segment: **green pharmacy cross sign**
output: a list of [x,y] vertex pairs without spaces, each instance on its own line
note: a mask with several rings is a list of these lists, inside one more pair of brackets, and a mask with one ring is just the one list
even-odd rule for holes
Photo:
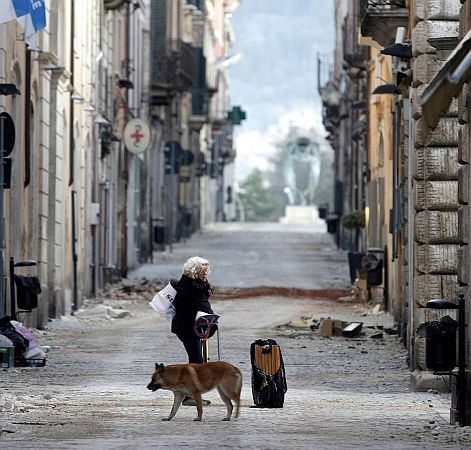
[[242,110],[240,106],[234,106],[231,111],[229,111],[227,115],[227,119],[234,125],[240,125],[241,122],[246,119],[246,112]]

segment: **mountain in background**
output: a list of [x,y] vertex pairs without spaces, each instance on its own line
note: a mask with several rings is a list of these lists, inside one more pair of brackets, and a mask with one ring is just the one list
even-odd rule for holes
[[332,55],[334,44],[334,0],[242,0],[231,20],[235,32],[236,40],[231,54],[243,53],[242,59],[229,68],[231,100],[233,105],[241,105],[248,115],[247,120],[243,125],[243,131],[257,130],[263,134],[270,126],[279,122],[280,117],[293,112],[307,109],[316,110],[320,117],[321,105],[317,90],[317,53]]

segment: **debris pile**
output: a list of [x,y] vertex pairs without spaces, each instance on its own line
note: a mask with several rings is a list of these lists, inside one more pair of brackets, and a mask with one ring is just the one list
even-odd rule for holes
[[0,368],[44,366],[46,362],[46,353],[51,349],[48,347],[41,347],[37,338],[32,331],[19,322],[13,320],[9,317],[5,316],[0,321]]

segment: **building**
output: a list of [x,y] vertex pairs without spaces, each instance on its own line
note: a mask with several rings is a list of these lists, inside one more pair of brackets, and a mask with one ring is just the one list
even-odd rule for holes
[[[408,350],[412,384],[417,389],[453,389],[454,397],[450,410],[451,422],[470,423],[470,406],[469,373],[464,369],[455,384],[456,376],[442,377],[437,375],[437,344],[420,331],[446,316],[459,319],[456,309],[437,310],[430,300],[445,299],[458,304],[458,295],[462,293],[468,306],[469,251],[468,246],[469,233],[467,210],[469,192],[467,86],[471,73],[468,61],[469,2],[454,1],[359,0],[352,2],[337,2],[337,20],[338,40],[334,71],[318,85],[324,107],[324,121],[336,158],[336,183],[340,186],[333,212],[340,217],[359,207],[365,212],[366,221],[361,249],[356,248],[341,223],[336,236],[340,246],[353,252],[378,253],[383,261],[381,285],[363,284],[368,301],[380,303],[395,315],[403,344]],[[444,352],[452,355],[445,373],[460,365],[454,358],[454,338]],[[356,127],[352,121],[355,107],[363,107],[365,116]],[[355,76],[366,81],[364,90],[349,89]],[[460,341],[457,348],[468,365],[469,352]],[[360,132],[358,139],[365,143],[366,154],[355,145],[355,130]],[[462,326],[466,344],[469,349],[469,327]],[[353,48],[366,48],[367,55],[358,51],[356,60]],[[355,190],[363,194],[355,200]]]
[[[0,83],[5,87],[15,85],[21,95],[0,94],[0,112],[9,113],[16,130],[16,141],[5,162],[11,169],[11,180],[3,195],[4,233],[3,266],[5,295],[0,298],[0,316],[14,313],[10,295],[11,278],[10,256],[14,264],[22,260],[35,261],[35,265],[13,267],[16,274],[32,273],[40,278],[42,292],[38,308],[20,317],[31,326],[44,327],[49,319],[70,313],[81,306],[84,298],[92,297],[108,283],[119,280],[131,269],[155,257],[154,251],[170,247],[173,242],[189,236],[206,223],[227,217],[225,192],[231,188],[231,164],[235,156],[232,144],[232,123],[227,117],[230,105],[227,74],[223,62],[228,56],[234,37],[230,27],[230,14],[239,1],[149,0],[45,1],[45,24],[30,37],[14,18],[0,25]],[[129,134],[136,141],[148,141],[147,147],[131,147],[126,140]],[[128,124],[137,118],[139,123],[129,131]]]

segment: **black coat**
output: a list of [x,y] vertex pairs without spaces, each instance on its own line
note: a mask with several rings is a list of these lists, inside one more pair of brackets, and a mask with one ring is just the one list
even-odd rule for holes
[[177,292],[173,304],[176,310],[176,314],[172,321],[171,332],[184,337],[196,337],[194,330],[195,317],[197,312],[200,311],[213,314],[209,299],[212,293],[209,282],[204,282],[199,279],[194,279],[183,275],[178,282],[174,281],[171,283]]

